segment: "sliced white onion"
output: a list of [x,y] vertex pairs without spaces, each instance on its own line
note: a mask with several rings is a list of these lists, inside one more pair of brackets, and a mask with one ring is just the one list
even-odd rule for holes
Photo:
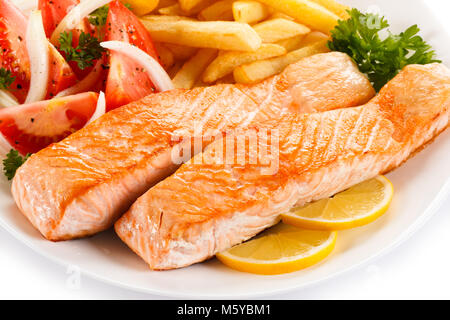
[[101,75],[102,66],[104,62],[103,58],[98,60],[92,71],[84,78],[73,86],[62,91],[57,94],[56,97],[62,97],[76,94],[88,91],[93,87],[95,83],[97,83]]
[[26,41],[27,49],[30,61],[31,76],[30,83],[30,88],[25,103],[29,103],[43,100],[46,95],[49,76],[49,44],[45,34],[41,12],[36,10],[31,12],[29,19],[26,35]]
[[153,58],[145,52],[137,47],[130,44],[126,42],[118,41],[106,41],[99,44],[103,47],[110,50],[119,52],[125,55],[134,60],[142,66],[146,71],[151,80],[155,86],[157,90],[161,92],[174,89],[174,86],[169,76],[160,64]]
[[35,10],[38,8],[38,0],[12,0],[13,4],[23,12],[23,13],[28,14],[30,11]]
[[0,108],[7,108],[19,105],[19,103],[15,97],[9,92],[5,90],[1,89],[0,90]]
[[10,149],[15,149],[6,139],[3,135],[4,134],[0,133],[0,154],[1,158],[3,158],[12,150]]
[[99,95],[95,111],[85,126],[89,125],[91,123],[99,118],[106,113],[106,105],[105,94],[101,91]]
[[97,9],[107,4],[113,0],[89,0],[87,1],[82,1],[69,12],[58,25],[54,31],[50,39],[52,44],[57,45],[60,34],[65,31],[75,29],[78,24],[86,17],[91,13]]

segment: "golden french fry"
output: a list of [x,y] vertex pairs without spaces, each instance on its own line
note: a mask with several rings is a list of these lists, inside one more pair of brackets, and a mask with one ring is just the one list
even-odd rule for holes
[[289,65],[309,56],[319,53],[328,52],[329,50],[326,45],[328,41],[321,41],[316,43],[291,52],[279,57],[258,61],[238,67],[234,70],[234,77],[236,82],[248,84],[256,83],[281,72]]
[[149,20],[147,16],[140,19],[151,34],[153,39],[158,42],[164,42],[177,44],[194,47],[209,48],[214,48],[224,50],[256,51],[261,45],[262,41],[258,34],[247,24],[237,22],[221,21],[197,21],[185,19],[169,20],[164,21],[152,18]]
[[250,63],[256,61],[270,58],[286,54],[286,50],[282,47],[275,44],[263,44],[257,51],[253,52],[231,51],[226,51],[219,53],[218,57],[208,66],[203,75],[203,81],[207,83],[211,83],[232,73],[235,68],[241,65]]
[[264,43],[271,43],[296,36],[305,35],[311,31],[308,27],[290,20],[282,19],[278,19],[269,20],[265,21],[253,26],[253,28],[258,34],[261,38]]
[[276,19],[280,18],[288,20],[294,21],[296,20],[292,17],[286,14],[279,12],[274,12],[274,13],[270,15],[269,19]]
[[159,14],[169,16],[189,16],[189,13],[186,12],[182,10],[179,4],[175,4],[170,6],[161,8],[158,11]]
[[175,60],[179,60],[184,61],[192,57],[198,50],[197,48],[190,47],[173,44],[168,43],[164,43],[165,47],[167,47],[172,53],[175,59]]
[[311,0],[318,4],[324,7],[330,11],[334,13],[343,19],[348,19],[349,17],[347,10],[351,10],[349,9],[351,8],[338,2],[334,0]]
[[161,8],[168,7],[176,4],[179,2],[176,0],[159,0],[159,2],[156,7],[155,10],[159,10]]
[[240,22],[251,24],[256,23],[260,21],[265,19],[271,13],[268,7],[256,1],[248,0],[243,0],[241,1],[235,1],[232,5],[232,10],[233,16],[235,21]]
[[217,2],[207,7],[200,12],[198,16],[199,20],[211,21],[220,20],[225,21],[229,21],[233,20],[233,14],[232,10],[233,0],[222,0]]
[[337,21],[341,18],[339,16],[313,1],[311,0],[258,0],[258,1],[271,7],[294,18],[298,21],[309,26],[313,29],[329,34],[332,29],[337,25]]
[[186,12],[190,12],[194,10],[200,10],[206,7],[212,3],[213,3],[214,0],[180,0],[178,1],[183,11],[184,10]]
[[204,69],[213,61],[217,54],[217,50],[213,49],[200,49],[192,58],[188,60],[178,72],[173,79],[173,83],[176,88],[180,88],[191,89],[200,77]]
[[150,23],[160,23],[162,24],[171,22],[182,21],[187,21],[185,20],[191,21],[195,21],[195,20],[186,16],[165,15],[144,15],[146,16],[141,17],[141,21],[145,24],[145,22]]
[[314,31],[309,33],[305,36],[299,36],[282,40],[275,43],[277,44],[284,47],[287,51],[288,52],[296,50],[301,48],[315,43],[321,41],[329,40],[329,36],[328,36],[321,32],[317,31]]
[[330,37],[327,35],[321,32],[317,31],[313,31],[305,36],[301,44],[302,47],[310,45],[320,41],[326,41],[330,40]]
[[170,78],[173,79],[175,76],[183,66],[184,64],[184,62],[182,61],[176,61],[173,66],[169,68],[167,72]]
[[167,71],[175,62],[174,56],[173,54],[167,47],[160,43],[155,43],[155,47],[158,53],[162,65]]
[[285,39],[275,42],[275,44],[279,45],[285,48],[287,52],[288,52],[299,49],[300,48],[303,46],[303,43],[304,39],[309,35],[300,35],[298,36],[297,36]]
[[159,2],[159,0],[123,0],[121,1],[123,2],[130,5],[132,10],[136,15],[140,16],[146,14],[153,11],[158,6]]

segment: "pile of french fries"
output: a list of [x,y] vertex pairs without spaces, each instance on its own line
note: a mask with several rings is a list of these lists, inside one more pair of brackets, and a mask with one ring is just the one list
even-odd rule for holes
[[348,18],[347,7],[333,0],[160,0],[153,11],[141,18],[144,25],[150,31],[164,67],[172,79],[175,87],[190,89],[196,87],[224,83],[236,83],[251,84],[256,83],[281,72],[289,65],[309,56],[328,51],[327,44],[329,33],[336,25],[338,20]]

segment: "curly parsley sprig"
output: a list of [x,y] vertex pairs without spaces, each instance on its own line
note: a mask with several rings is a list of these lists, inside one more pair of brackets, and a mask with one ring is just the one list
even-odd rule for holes
[[100,43],[98,39],[88,33],[81,32],[78,45],[75,49],[72,45],[73,41],[73,31],[61,33],[59,38],[60,50],[64,52],[66,57],[66,61],[75,61],[79,68],[83,70],[88,67],[93,66],[93,61],[94,61],[102,57],[102,55],[105,50],[104,48],[100,46]]
[[0,89],[8,89],[14,81],[15,79],[14,75],[13,77],[11,71],[5,69],[4,67],[0,68]]
[[9,179],[7,180],[11,180],[13,179],[15,175],[17,170],[26,162],[31,155],[32,154],[28,154],[24,157],[21,156],[17,150],[11,149],[9,153],[7,154],[7,158],[3,160],[3,169],[5,176]]
[[[426,64],[440,61],[435,59],[435,52],[430,45],[425,42],[418,34],[420,30],[415,24],[397,36],[388,31],[389,23],[385,18],[377,14],[368,13],[364,14],[356,9],[348,10],[351,19],[340,21],[334,30],[331,31],[332,40],[328,44],[329,48],[334,51],[338,51],[346,53],[356,62],[361,72],[366,73],[376,90],[378,91],[401,70],[407,65],[412,64]],[[387,32],[387,36],[382,40],[382,32]]]

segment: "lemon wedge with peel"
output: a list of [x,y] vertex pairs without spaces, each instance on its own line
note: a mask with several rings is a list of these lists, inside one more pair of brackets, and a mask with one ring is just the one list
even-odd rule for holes
[[255,238],[216,255],[219,260],[226,265],[234,269],[245,272],[268,275],[287,273],[299,270],[315,264],[327,257],[335,247],[337,232],[308,230],[303,229],[281,223],[274,227],[263,232]]
[[354,186],[330,198],[325,199],[312,203],[300,208],[295,208],[288,212],[282,215],[282,221],[287,224],[303,228],[318,230],[342,230],[362,226],[374,221],[385,213],[389,207],[394,192],[392,183],[385,176],[380,176]]

